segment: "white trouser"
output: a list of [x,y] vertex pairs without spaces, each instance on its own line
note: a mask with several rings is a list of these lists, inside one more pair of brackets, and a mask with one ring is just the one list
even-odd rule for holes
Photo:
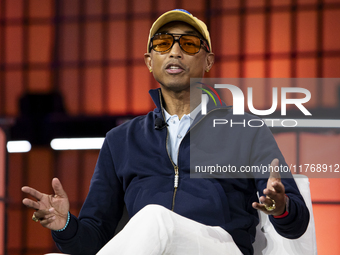
[[221,228],[208,226],[199,223],[179,215],[159,205],[148,205],[141,210],[133,217],[130,220],[121,232],[120,232],[105,245],[96,255],[112,255],[116,254],[123,255],[181,255],[223,255],[235,255],[242,254],[234,242],[230,234]]

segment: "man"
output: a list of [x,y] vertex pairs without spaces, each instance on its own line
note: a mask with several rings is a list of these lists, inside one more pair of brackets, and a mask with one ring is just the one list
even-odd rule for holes
[[[282,235],[289,238],[296,238],[302,235],[306,229],[309,221],[309,213],[293,179],[280,179],[280,175],[272,174],[266,178],[238,179],[228,178],[222,179],[190,178],[190,149],[200,148],[200,144],[190,145],[189,134],[193,136],[193,131],[204,136],[203,132],[212,117],[231,115],[230,111],[223,109],[215,109],[204,116],[198,113],[199,106],[190,108],[190,78],[201,78],[211,69],[214,62],[209,33],[205,24],[184,10],[174,10],[164,14],[156,20],[151,28],[145,62],[149,70],[160,85],[160,89],[149,91],[156,105],[156,109],[144,116],[140,116],[108,132],[99,156],[88,195],[78,218],[69,213],[69,202],[59,180],[53,178],[52,183],[55,195],[44,194],[29,187],[22,187],[23,191],[35,197],[37,202],[27,198],[22,201],[26,206],[36,209],[31,219],[52,230],[52,235],[58,246],[63,252],[74,254],[94,254],[100,250],[99,254],[239,254],[253,254],[252,243],[255,237],[255,228],[258,222],[257,209],[267,213],[276,230]],[[276,166],[285,162],[268,128],[262,127],[255,130],[234,128],[220,138],[223,142],[222,157],[239,165],[270,164]],[[131,220],[116,237],[112,238],[117,225],[121,218],[124,202]],[[195,106],[199,105],[199,94],[196,89],[197,96],[192,97],[191,105]],[[256,193],[257,189],[261,195],[259,204]],[[190,120],[196,125],[190,128]]]

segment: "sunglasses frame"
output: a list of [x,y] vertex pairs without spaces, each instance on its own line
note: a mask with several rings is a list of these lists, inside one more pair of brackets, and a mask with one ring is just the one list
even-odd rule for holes
[[[165,52],[170,51],[175,43],[176,42],[178,42],[179,46],[180,46],[181,50],[188,54],[193,55],[194,55],[200,52],[201,47],[202,49],[202,44],[205,51],[210,52],[209,46],[208,46],[207,42],[198,36],[197,35],[189,34],[184,34],[166,33],[157,33],[153,35],[153,36],[150,40],[150,45],[149,49],[150,53],[152,49],[157,52]],[[182,36],[193,36],[199,39],[201,44],[199,50],[195,53],[190,53],[188,52],[183,49],[181,43],[180,45],[180,40]],[[153,40],[156,35],[171,35],[173,39],[173,42],[169,49],[168,49],[164,51],[158,51],[153,48]],[[175,36],[179,36],[176,40]]]

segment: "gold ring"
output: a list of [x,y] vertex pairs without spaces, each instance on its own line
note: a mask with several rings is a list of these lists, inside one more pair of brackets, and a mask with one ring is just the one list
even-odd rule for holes
[[268,206],[264,204],[265,207],[267,211],[272,211],[276,208],[275,201],[276,200],[271,199],[271,200],[273,204],[270,206]]
[[32,217],[32,219],[34,222],[38,222],[40,220],[35,216],[35,212]]

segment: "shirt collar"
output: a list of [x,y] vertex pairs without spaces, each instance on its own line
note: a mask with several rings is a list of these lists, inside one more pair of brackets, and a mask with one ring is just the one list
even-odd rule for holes
[[[184,114],[182,118],[186,118],[184,117],[186,116],[190,117],[191,121],[193,121],[197,115],[201,110],[201,104],[200,104],[189,114]],[[166,122],[167,122],[173,117],[179,117],[176,115],[171,115],[164,109],[163,108],[165,117]]]

